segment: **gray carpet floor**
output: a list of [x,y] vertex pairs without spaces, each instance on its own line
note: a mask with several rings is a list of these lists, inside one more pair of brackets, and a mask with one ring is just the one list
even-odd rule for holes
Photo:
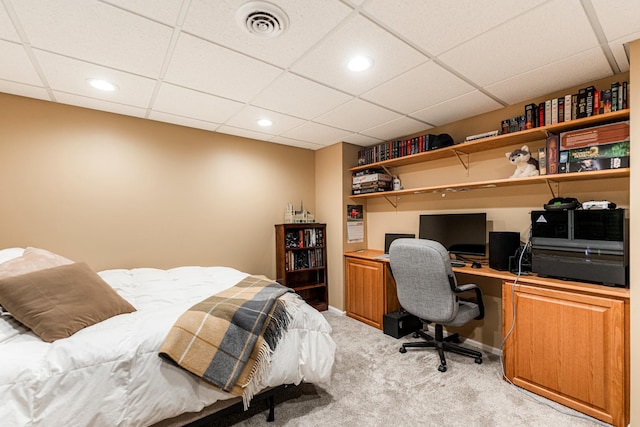
[[470,357],[447,353],[448,370],[443,374],[436,369],[439,363],[437,352],[432,349],[410,349],[403,355],[398,350],[402,342],[413,340],[410,335],[401,339],[396,339],[351,318],[330,312],[323,312],[333,328],[333,337],[337,344],[337,351],[331,384],[325,385],[306,384],[287,390],[276,398],[275,423],[266,423],[267,410],[265,403],[257,403],[244,413],[231,416],[215,423],[216,427],[239,426],[359,426],[509,426],[598,426],[605,425],[594,419],[538,396],[527,393],[501,379],[500,357],[484,353],[484,362],[478,366]]

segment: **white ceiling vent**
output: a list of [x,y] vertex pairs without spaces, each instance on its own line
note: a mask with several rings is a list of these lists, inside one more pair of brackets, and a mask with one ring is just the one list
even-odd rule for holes
[[289,24],[288,16],[281,8],[271,3],[263,1],[251,1],[242,5],[238,10],[236,14],[236,19],[239,25],[253,35],[263,38],[272,38],[281,34],[288,28]]

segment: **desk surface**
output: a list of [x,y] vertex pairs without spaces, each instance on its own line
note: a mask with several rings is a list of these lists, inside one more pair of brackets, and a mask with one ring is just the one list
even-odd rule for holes
[[[620,288],[588,283],[543,277],[539,277],[533,274],[519,276],[518,282],[522,284],[526,284],[587,293],[598,295],[625,299],[629,299],[629,288]],[[453,271],[457,273],[493,278],[507,281],[511,281],[515,280],[517,276],[509,272],[496,270],[484,265],[480,268],[473,268],[469,265],[462,267],[452,267]],[[344,252],[345,256],[381,262],[389,264],[389,259],[376,258],[384,253],[384,251],[373,249],[366,249],[362,250]]]

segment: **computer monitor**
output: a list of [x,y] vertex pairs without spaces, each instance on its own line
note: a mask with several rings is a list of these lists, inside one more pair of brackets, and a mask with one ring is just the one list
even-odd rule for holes
[[486,221],[486,213],[457,213],[455,214],[430,214],[420,215],[419,228],[419,238],[438,241],[452,254],[461,255],[486,256],[486,244],[487,240]]
[[385,233],[385,254],[389,254],[389,249],[392,242],[397,239],[402,238],[415,238],[415,234],[397,233]]

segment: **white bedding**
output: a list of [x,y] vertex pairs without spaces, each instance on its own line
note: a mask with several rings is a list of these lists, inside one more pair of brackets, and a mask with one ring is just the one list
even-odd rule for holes
[[[0,319],[0,424],[10,426],[144,426],[187,412],[196,412],[218,400],[235,397],[225,393],[159,357],[157,352],[168,331],[180,314],[197,302],[240,281],[248,274],[226,267],[182,267],[169,270],[143,269],[102,271],[98,274],[136,308],[137,312],[116,316],[82,330],[68,338],[48,344],[4,315]],[[331,329],[324,316],[290,293],[287,297],[293,316],[289,329],[276,348],[263,387],[304,382],[329,383],[336,345],[330,335]]]

